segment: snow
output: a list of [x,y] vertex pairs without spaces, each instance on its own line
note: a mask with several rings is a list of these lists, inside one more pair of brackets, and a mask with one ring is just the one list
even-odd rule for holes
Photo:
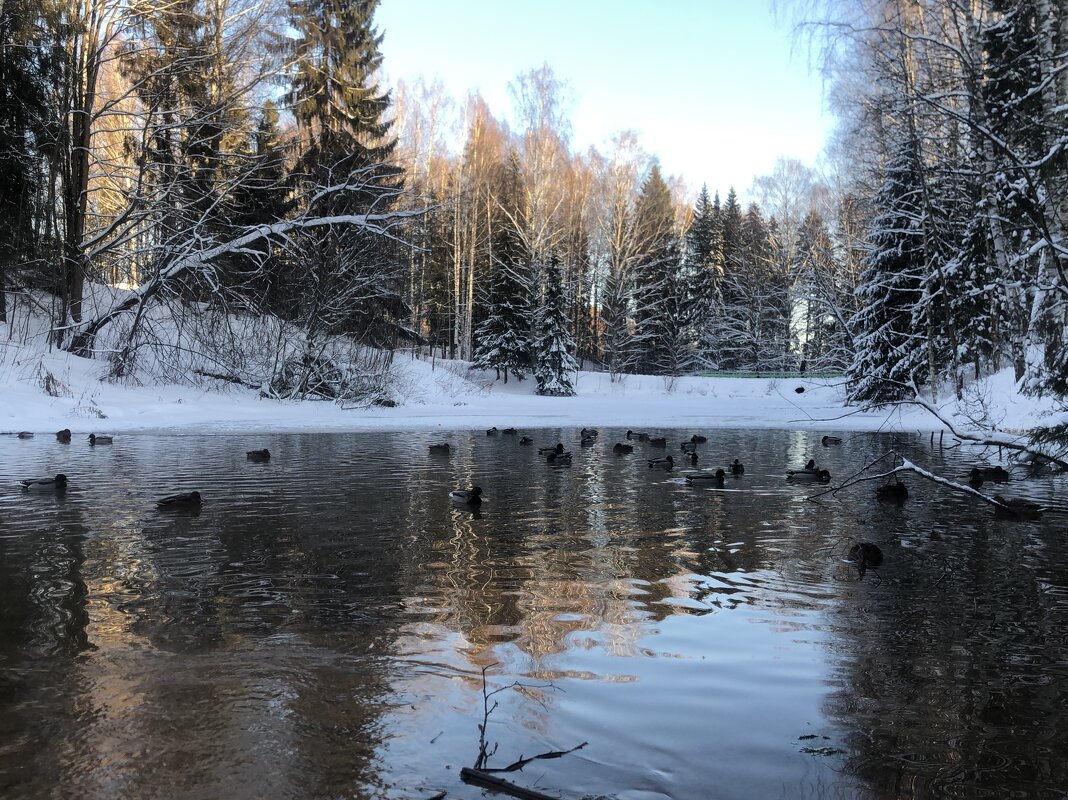
[[[939,430],[939,422],[921,408],[898,411],[862,411],[846,407],[841,380],[702,377],[667,378],[632,374],[614,382],[607,373],[578,372],[575,397],[538,397],[535,380],[496,382],[492,371],[472,370],[467,363],[422,360],[403,353],[395,357],[393,386],[399,407],[346,408],[330,402],[262,400],[255,391],[211,380],[200,386],[123,384],[102,380],[107,363],[16,343],[6,337],[0,343],[0,432],[31,431],[44,434],[68,427],[76,434],[142,431],[233,432],[353,431],[487,428],[494,425],[530,428],[580,426],[731,428],[790,428],[823,430]],[[992,377],[971,394],[967,409],[984,412],[1006,429],[1025,429],[1042,421],[1043,402],[1016,394],[1009,371]],[[44,387],[50,374],[53,378],[51,396]]]

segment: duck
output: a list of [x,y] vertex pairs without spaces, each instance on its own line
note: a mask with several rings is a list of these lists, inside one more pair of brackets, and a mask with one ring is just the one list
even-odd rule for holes
[[625,437],[629,440],[648,441],[649,435],[645,433],[636,432],[631,430],[628,430]]
[[690,442],[694,444],[699,444],[708,442],[707,437],[700,435],[695,434],[690,437]]
[[58,492],[66,489],[68,482],[67,475],[60,473],[51,478],[28,479],[19,481],[23,491],[54,491]]
[[906,485],[895,479],[894,481],[878,487],[875,493],[877,500],[884,502],[903,503],[908,497],[908,491]]
[[686,476],[687,483],[691,485],[712,483],[719,488],[723,488],[725,484],[725,473],[723,469],[717,469],[714,474],[706,472],[690,474]]
[[30,439],[34,437],[34,433],[27,431],[22,431],[17,434],[17,438],[22,439]]
[[994,495],[994,499],[999,505],[995,507],[995,517],[1004,519],[1025,520],[1039,520],[1042,516],[1043,508],[1037,504],[1021,499],[1007,499],[1000,495]]
[[597,436],[583,436],[580,443],[582,447],[586,447],[593,446],[597,440]]
[[970,487],[977,490],[983,486],[984,481],[980,471],[976,468],[973,468],[970,473],[968,483]]
[[531,437],[527,436],[520,437],[519,443],[520,445],[527,446],[532,445],[534,441]]
[[486,436],[496,436],[499,432],[495,425],[494,427],[486,430]]
[[999,466],[980,468],[973,468],[970,474],[973,478],[978,475],[983,480],[998,483],[1008,482],[1010,479],[1010,474],[1003,467]]
[[538,447],[538,455],[546,455],[550,453],[556,452],[558,448],[562,451],[564,446],[560,443],[554,446],[542,447]]
[[500,432],[504,435],[517,435],[517,428],[505,428]]
[[547,462],[551,464],[571,464],[572,452],[564,450],[562,443],[558,443],[556,447],[549,452],[546,457]]
[[691,464],[696,465],[698,461],[698,456],[697,452],[693,451],[687,451],[683,453],[683,458]]
[[183,509],[199,508],[202,503],[202,497],[198,490],[193,492],[171,495],[156,501],[156,507],[162,510]]
[[814,469],[810,470],[806,469],[804,470],[787,472],[787,480],[798,482],[808,482],[829,483],[831,479],[831,475],[829,471],[825,469]]
[[113,435],[101,435],[91,434],[87,437],[91,446],[99,444],[113,444]]
[[621,443],[616,443],[613,447],[613,452],[617,454],[629,454],[633,452],[633,445],[628,444],[620,442]]
[[655,447],[659,447],[661,448],[666,447],[666,437],[649,437],[647,440],[649,445]]
[[648,465],[650,469],[655,468],[659,468],[667,470],[673,469],[674,463],[672,456],[668,455],[668,457],[656,459],[648,459]]
[[880,548],[876,544],[869,542],[859,542],[851,546],[848,557],[862,567],[879,567],[883,562],[883,554]]
[[429,454],[439,454],[448,455],[450,451],[450,445],[447,443],[435,443],[429,445]]
[[736,458],[730,466],[731,473],[736,476],[740,476],[744,474],[745,468],[743,464]]
[[696,452],[697,444],[689,440],[684,442],[680,443],[680,449],[683,453],[692,452]]
[[821,442],[823,446],[827,447],[835,445],[839,445],[842,443],[842,439],[839,437],[826,435],[822,437]]
[[581,430],[580,437],[584,439],[588,437],[598,437],[599,433],[596,429],[590,428],[582,428]]
[[57,441],[63,443],[70,443],[72,436],[71,429],[63,429],[55,433]]
[[247,451],[246,456],[247,460],[255,462],[266,462],[270,460],[271,454],[267,448],[257,450]]
[[482,504],[482,488],[475,486],[468,490],[460,489],[454,490],[449,493],[449,497],[454,502],[474,506]]

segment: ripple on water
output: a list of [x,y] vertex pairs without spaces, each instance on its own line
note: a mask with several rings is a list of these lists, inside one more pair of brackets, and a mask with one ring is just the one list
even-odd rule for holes
[[[26,797],[404,797],[470,793],[455,776],[477,753],[484,680],[497,705],[488,730],[500,747],[494,763],[589,741],[584,750],[549,763],[537,780],[543,789],[617,797],[734,797],[892,796],[904,784],[932,796],[1049,796],[1050,787],[1067,785],[1063,718],[1068,672],[1066,542],[1056,524],[1001,522],[966,499],[909,478],[910,500],[901,508],[877,505],[868,485],[808,502],[822,488],[787,484],[782,470],[815,455],[837,475],[848,475],[890,448],[887,437],[851,436],[832,452],[819,447],[820,432],[720,431],[699,449],[702,469],[743,460],[747,473],[722,489],[684,486],[678,474],[648,469],[645,459],[664,453],[637,443],[632,457],[610,452],[625,431],[604,430],[593,447],[579,448],[576,430],[537,431],[538,443],[561,441],[576,453],[571,468],[554,468],[510,438],[463,433],[234,436],[119,436],[108,449],[0,440],[0,791]],[[900,438],[895,446],[945,472],[966,474],[970,455]],[[63,471],[72,481],[63,496],[21,494],[14,481]],[[845,556],[857,540],[877,542],[886,556],[882,567],[862,573]],[[196,489],[206,497],[199,513],[160,513],[155,499]],[[487,503],[474,512],[447,502],[449,489],[483,486]],[[1012,491],[1042,500],[1065,485],[1012,483]],[[444,438],[453,445],[448,457],[430,457],[427,445]],[[247,462],[244,451],[266,447],[273,453],[268,463]],[[665,431],[671,443],[693,432]]]

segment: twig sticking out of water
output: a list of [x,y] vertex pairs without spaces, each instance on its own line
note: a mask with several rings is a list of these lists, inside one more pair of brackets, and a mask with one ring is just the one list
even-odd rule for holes
[[496,753],[499,743],[493,743],[492,750],[487,739],[487,732],[489,717],[498,706],[497,700],[490,700],[500,692],[516,688],[557,689],[552,683],[536,685],[514,682],[506,686],[490,691],[486,679],[487,670],[494,664],[482,667],[483,718],[479,726],[479,753],[473,768],[464,767],[461,771],[461,778],[466,782],[476,784],[528,800],[556,799],[541,793],[524,788],[495,777],[492,773],[519,771],[530,762],[541,759],[555,759],[585,747],[589,742],[584,742],[567,750],[552,751],[529,757],[522,757],[505,768],[489,768],[487,764],[490,757]]

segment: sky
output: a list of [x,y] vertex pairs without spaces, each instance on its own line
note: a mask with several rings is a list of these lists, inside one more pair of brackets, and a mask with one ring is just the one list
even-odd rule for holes
[[823,84],[801,43],[795,43],[788,20],[776,20],[769,0],[381,0],[374,19],[382,41],[383,66],[388,80],[440,77],[451,96],[461,101],[470,90],[479,90],[496,116],[512,120],[508,85],[520,74],[548,63],[570,89],[573,150],[595,145],[604,152],[614,132],[635,129],[643,148],[658,157],[663,172],[682,176],[690,187],[707,186],[724,194],[733,185],[744,198],[755,176],[770,173],[777,156],[793,157],[814,166],[834,121],[823,109]]

